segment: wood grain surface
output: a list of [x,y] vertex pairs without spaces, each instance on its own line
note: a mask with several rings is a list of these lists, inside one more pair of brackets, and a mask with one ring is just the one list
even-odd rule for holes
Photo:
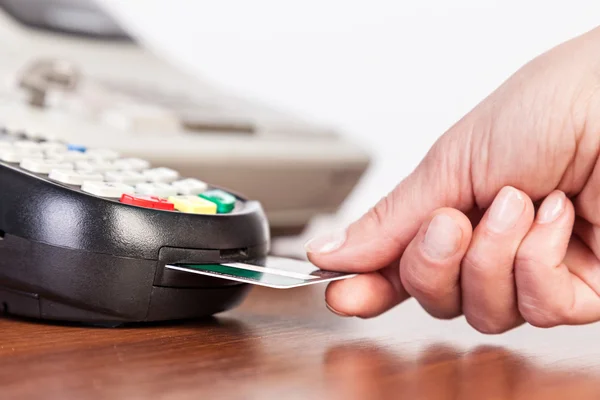
[[595,399],[600,399],[600,325],[544,330],[524,327],[504,335],[486,336],[473,331],[464,320],[438,321],[428,317],[411,300],[377,319],[340,318],[328,312],[323,303],[323,285],[284,291],[256,288],[244,304],[236,310],[205,321],[112,329],[46,324],[0,317],[0,398],[13,399],[355,399]]

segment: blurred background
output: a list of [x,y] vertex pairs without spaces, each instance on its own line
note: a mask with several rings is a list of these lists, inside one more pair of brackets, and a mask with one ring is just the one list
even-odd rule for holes
[[[344,225],[357,218],[411,171],[438,137],[521,66],[536,55],[599,24],[600,3],[586,0],[562,1],[362,1],[320,0],[286,1],[262,0],[247,1],[161,0],[129,1],[107,0],[2,0],[0,70],[3,74],[2,100],[6,110],[2,116],[17,125],[27,119],[28,129],[45,129],[64,139],[115,148],[120,152],[176,168],[188,175],[240,191],[263,202],[277,238],[276,252],[301,255],[299,243],[320,230]],[[59,74],[74,74],[79,77],[75,89],[61,81],[46,89],[41,104],[32,104],[40,94],[23,84],[24,76],[41,66]]]

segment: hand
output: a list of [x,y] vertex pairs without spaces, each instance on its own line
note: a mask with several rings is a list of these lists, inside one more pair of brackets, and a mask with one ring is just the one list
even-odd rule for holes
[[341,233],[324,235],[307,243],[308,258],[323,269],[362,273],[355,278],[330,284],[325,295],[328,306],[338,314],[365,318],[377,316],[412,296],[435,318],[453,318],[463,314],[473,327],[484,333],[500,333],[526,322],[541,327],[589,323],[600,320],[600,77],[600,28],[559,46],[535,59],[521,69],[440,138],[415,170],[371,210]]

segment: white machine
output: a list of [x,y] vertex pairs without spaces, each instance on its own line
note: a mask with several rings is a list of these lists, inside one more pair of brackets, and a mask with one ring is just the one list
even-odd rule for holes
[[0,119],[31,134],[39,130],[61,139],[91,147],[110,147],[125,156],[141,158],[234,190],[260,201],[265,208],[274,235],[299,233],[314,215],[334,212],[352,190],[368,166],[370,158],[362,149],[342,138],[335,131],[221,90],[209,83],[187,75],[139,45],[105,13],[92,2],[80,0],[0,0],[0,76],[3,80],[0,92]]

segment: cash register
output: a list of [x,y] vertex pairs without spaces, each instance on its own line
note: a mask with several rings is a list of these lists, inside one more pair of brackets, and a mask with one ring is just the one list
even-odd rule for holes
[[96,3],[82,0],[0,0],[0,120],[13,131],[22,130],[31,135],[41,132],[56,139],[89,147],[110,147],[125,157],[136,158],[179,171],[185,176],[198,177],[243,194],[260,202],[264,208],[274,236],[300,233],[314,216],[334,212],[353,189],[369,165],[369,156],[364,150],[330,127],[315,124],[302,118],[223,89],[197,76],[190,76],[143,46]]

